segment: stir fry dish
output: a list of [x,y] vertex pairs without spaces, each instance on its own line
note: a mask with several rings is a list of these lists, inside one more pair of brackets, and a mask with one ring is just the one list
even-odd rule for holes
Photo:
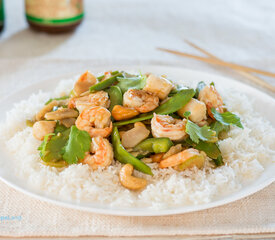
[[149,182],[144,178],[134,176],[134,169],[148,175],[154,176],[149,163],[157,163],[160,169],[173,168],[179,171],[196,168],[201,170],[208,161],[214,168],[223,165],[224,161],[218,143],[219,139],[224,139],[231,126],[243,127],[239,117],[227,110],[222,98],[216,89],[214,83],[207,85],[203,82],[199,82],[196,89],[176,85],[164,76],[157,76],[153,74],[130,74],[123,71],[108,72],[97,77],[88,71],[79,77],[69,95],[49,99],[35,117],[35,121],[27,120],[27,124],[32,126],[33,136],[38,140],[42,142],[38,149],[40,154],[41,163],[48,166],[62,169],[72,164],[88,164],[92,172],[100,168],[106,168],[116,161],[122,163],[119,175],[121,185],[130,190],[143,190]]

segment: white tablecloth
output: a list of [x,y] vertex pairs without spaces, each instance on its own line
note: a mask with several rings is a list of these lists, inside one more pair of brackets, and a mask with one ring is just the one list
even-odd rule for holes
[[[247,81],[236,73],[222,67],[217,67],[157,51],[155,47],[163,47],[186,51],[195,54],[200,54],[185,44],[183,40],[187,39],[225,60],[275,72],[275,2],[268,0],[226,0],[222,1],[214,0],[205,1],[201,0],[186,1],[166,0],[115,0],[86,0],[86,14],[84,22],[75,32],[61,35],[50,35],[43,33],[37,33],[30,30],[24,18],[23,1],[15,0],[6,0],[6,29],[0,36],[0,98],[33,82],[73,72],[83,71],[88,68],[92,71],[94,66],[116,64],[157,64],[178,66],[201,70],[231,77],[243,81]],[[267,199],[267,203],[272,204],[272,197],[267,193],[272,193],[274,200],[275,185],[273,184],[266,190],[231,206],[241,206],[235,209],[238,222],[244,225],[234,224],[234,219],[225,218],[223,222],[219,222],[216,230],[212,230],[212,234],[235,233],[249,233],[270,232],[274,227],[274,212],[270,213],[267,206],[263,203],[260,207],[264,210],[258,219],[250,219],[248,210],[254,211],[250,204],[248,209],[246,204],[256,202],[260,199]],[[1,198],[0,203],[3,209],[0,209],[0,215],[8,215],[3,210],[10,209],[10,214],[25,214],[15,212],[19,209],[15,199],[20,199],[21,204],[25,201],[30,203],[29,197],[15,191],[6,186],[0,183]],[[34,236],[36,232],[31,232],[37,226],[36,219],[31,218],[32,214],[31,204],[27,204],[24,209],[33,225],[29,225],[21,235],[18,231],[18,227],[7,224],[5,228],[0,222],[0,235],[11,236]],[[186,229],[179,227],[173,234],[211,234],[211,230],[205,230],[186,225]],[[200,213],[199,216],[211,216],[223,219],[222,211],[230,211],[230,204],[226,208],[222,207]],[[88,214],[82,215],[91,222],[94,218],[104,223],[106,217]],[[5,202],[5,194],[10,194],[9,198],[17,207],[12,209],[13,204]],[[141,218],[131,218],[132,223],[143,224]],[[49,206],[41,202],[40,209],[43,213]],[[118,232],[114,233],[106,232],[106,235],[132,235]],[[181,218],[176,216],[182,221],[189,216],[196,219],[196,215],[189,214]],[[63,213],[64,209],[53,206],[57,213]],[[41,224],[46,220],[51,227],[50,219],[40,220]],[[275,80],[266,78],[270,83],[275,84]],[[243,220],[240,211],[244,214],[248,214]],[[146,231],[150,235],[156,235],[157,231],[153,233]],[[97,236],[105,233],[97,231]],[[78,235],[69,231],[69,235]],[[140,231],[137,235],[143,235]],[[153,227],[158,228],[156,223]]]

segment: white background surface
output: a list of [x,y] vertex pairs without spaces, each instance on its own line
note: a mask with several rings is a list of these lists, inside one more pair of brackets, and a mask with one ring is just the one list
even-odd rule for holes
[[[230,70],[171,55],[157,51],[155,47],[165,47],[188,52],[194,54],[200,54],[185,44],[182,40],[187,39],[225,60],[266,70],[275,72],[275,1],[269,0],[219,0],[194,0],[190,1],[182,0],[85,0],[86,15],[83,23],[74,33],[54,36],[41,33],[32,32],[25,21],[23,0],[6,0],[6,29],[0,36],[0,98],[36,81],[41,80],[88,69],[92,70],[94,66],[106,64],[159,64],[191,68],[230,77],[246,82],[247,81]],[[270,83],[275,84],[275,79],[266,78]],[[273,193],[275,185],[268,187]],[[266,216],[263,222],[271,217]],[[267,221],[266,224],[274,224]]]
[[[182,41],[187,39],[225,60],[275,72],[275,2],[271,0],[225,0],[221,1],[215,0],[195,0],[191,1],[181,0],[85,0],[85,6],[86,14],[84,22],[74,33],[55,36],[30,31],[24,17],[24,0],[6,0],[6,28],[0,37],[0,59],[5,62],[10,59],[33,60],[43,59],[52,60],[92,60],[94,64],[115,63],[119,62],[135,64],[142,63],[166,64],[192,68],[216,73],[222,75],[227,75],[242,79],[231,71],[220,67],[216,67],[157,51],[156,47],[162,47],[171,48],[197,54],[197,51],[192,49]],[[5,74],[5,64],[0,65],[0,79]],[[267,79],[274,84],[275,79]],[[31,75],[35,77],[35,70]]]

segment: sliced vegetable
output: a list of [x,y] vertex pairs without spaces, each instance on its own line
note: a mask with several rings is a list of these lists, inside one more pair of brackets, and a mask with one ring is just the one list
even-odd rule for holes
[[121,89],[122,93],[124,93],[129,89],[143,89],[146,83],[146,76],[142,75],[140,75],[138,76],[125,78],[123,77],[117,77],[117,80],[120,82],[116,85]]
[[199,92],[207,85],[202,81],[200,82],[199,82],[196,89],[195,98],[198,98],[199,94]]
[[53,101],[54,100],[59,101],[60,100],[64,100],[70,98],[70,96],[66,96],[68,95],[56,98],[51,98],[44,104],[46,105]]
[[121,90],[118,86],[110,86],[110,88],[106,89],[106,91],[108,94],[110,99],[110,103],[109,110],[112,111],[115,105],[122,105],[123,101],[123,98]]
[[121,71],[120,73],[119,71],[118,73],[109,78],[94,85],[89,88],[90,92],[93,92],[102,90],[106,88],[107,88],[113,84],[117,81],[117,77],[123,76],[122,75]]
[[[195,92],[193,89],[182,89],[172,97],[164,103],[154,110],[155,113],[164,115],[174,113],[190,101],[190,99],[194,96]],[[114,123],[115,126],[119,126],[126,125],[132,123],[139,122],[137,121],[142,121],[153,118],[153,113],[145,113],[147,114],[142,114],[137,118],[129,120]]]
[[191,168],[195,166],[198,168],[202,168],[204,164],[205,159],[205,155],[197,150],[192,148],[190,148],[185,150],[171,156],[163,160],[159,163],[159,168],[175,167],[177,171],[178,170],[182,171],[188,168]]
[[149,137],[150,132],[142,122],[137,122],[134,124],[134,128],[124,132],[121,138],[121,142],[124,147],[127,148],[132,148],[134,147],[145,139]]
[[155,153],[164,153],[168,151],[173,144],[173,142],[168,138],[148,138],[139,143],[134,149],[134,151],[139,151]]
[[211,108],[211,111],[215,119],[221,123],[225,125],[234,125],[238,127],[243,129],[243,127],[239,117],[236,115],[228,111],[229,112],[219,113],[215,108]]
[[57,134],[52,133],[45,136],[44,140],[40,146],[39,146],[38,150],[40,150],[40,155],[41,159],[45,162],[57,162],[61,160],[63,160],[62,154],[62,150],[63,148],[66,144],[69,138],[70,130],[71,129],[68,129],[61,133],[61,131]]
[[191,168],[195,166],[199,169],[203,168],[205,160],[205,156],[203,154],[199,153],[199,154],[194,155],[191,157],[187,159],[183,162],[174,168],[179,171],[183,171],[189,168]]
[[215,137],[216,133],[215,131],[211,130],[209,126],[206,126],[200,127],[196,124],[192,122],[189,120],[187,120],[186,129],[186,131],[189,135],[192,141],[196,142],[194,143],[199,143],[199,140],[206,141],[213,141],[213,137]]
[[137,170],[149,175],[153,175],[151,169],[151,168],[141,161],[133,156],[128,152],[125,149],[122,145],[120,141],[120,138],[119,133],[117,127],[115,127],[113,128],[112,137],[112,141],[114,152],[115,158],[122,163],[126,164],[128,163],[132,165]]
[[75,164],[79,162],[77,161],[84,159],[85,155],[85,153],[89,151],[91,144],[91,139],[89,133],[85,131],[81,130],[79,130],[76,126],[72,126],[70,132],[69,139],[66,145],[63,149],[64,150],[63,159],[69,164]]

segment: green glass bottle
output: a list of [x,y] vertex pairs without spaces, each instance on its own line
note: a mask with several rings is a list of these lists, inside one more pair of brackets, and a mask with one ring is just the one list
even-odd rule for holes
[[4,0],[0,0],[0,32],[3,30],[4,26],[4,18],[5,20],[4,11]]
[[83,0],[25,0],[25,5],[26,17],[27,21],[32,29],[40,31],[51,33],[58,33],[70,31],[74,30],[82,21],[84,15]]

